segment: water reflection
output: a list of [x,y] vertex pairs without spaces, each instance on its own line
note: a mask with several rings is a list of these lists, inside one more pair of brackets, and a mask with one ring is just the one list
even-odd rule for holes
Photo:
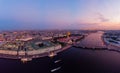
[[98,47],[103,48],[107,46],[103,44],[102,38],[101,38],[104,32],[100,31],[96,33],[92,33],[90,34],[86,37],[84,38],[86,39],[84,39],[77,44],[77,45],[85,47],[91,48],[95,47],[93,48],[100,48]]
[[115,52],[111,51],[103,50],[88,50],[86,49],[74,48],[73,47],[68,50],[62,53],[61,56],[63,59],[64,64],[63,68],[64,66],[64,71],[69,72],[75,73],[75,72],[90,73],[119,73],[120,71],[120,53]]
[[[120,71],[120,53],[114,51],[102,50],[89,50],[80,48],[76,48],[72,47],[59,53],[55,56],[51,58],[49,57],[45,57],[34,59],[32,61],[25,63],[20,62],[20,60],[0,59],[0,73],[49,73],[53,72],[54,73],[119,73]],[[87,44],[90,47],[95,45],[100,46],[98,45],[103,45],[100,37],[101,37],[102,33],[100,32],[96,33],[93,33],[91,34],[81,42],[79,43],[86,46]]]

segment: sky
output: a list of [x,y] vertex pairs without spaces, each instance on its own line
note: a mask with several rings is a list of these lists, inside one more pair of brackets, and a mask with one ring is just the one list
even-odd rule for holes
[[36,29],[88,29],[93,30],[97,29],[110,30],[116,30],[120,29],[120,0],[0,0],[0,30],[13,30]]

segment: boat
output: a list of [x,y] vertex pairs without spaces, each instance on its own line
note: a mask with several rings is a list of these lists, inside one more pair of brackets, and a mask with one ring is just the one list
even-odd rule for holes
[[24,63],[32,60],[32,58],[21,58],[21,61]]
[[51,57],[53,57],[57,55],[55,52],[50,52],[48,56]]

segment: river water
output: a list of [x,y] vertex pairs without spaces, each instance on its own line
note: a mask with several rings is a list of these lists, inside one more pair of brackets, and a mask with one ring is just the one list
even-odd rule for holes
[[[46,57],[45,57],[34,59],[32,61],[25,63],[23,63],[19,60],[3,59],[2,57],[0,60],[0,73],[51,73],[52,70],[53,72],[54,73],[120,73],[120,54],[119,52],[104,50],[91,50],[79,48],[70,47],[72,48],[70,48],[59,53],[58,54],[58,55],[52,58]],[[94,34],[95,35],[93,38],[89,37],[92,39],[98,38],[100,37],[96,37],[98,36],[100,32],[95,33],[97,34],[93,33],[92,36]],[[58,70],[54,72],[53,70],[55,69],[56,67]],[[55,61],[60,61],[56,63],[55,62]],[[91,43],[92,45],[94,44],[92,43]],[[87,43],[86,41],[85,43]]]
[[91,33],[86,37],[84,37],[86,38],[82,40],[77,44],[80,46],[90,48],[105,48],[107,46],[105,45],[104,44],[101,37],[102,36],[104,32],[100,31],[96,32],[98,33]]

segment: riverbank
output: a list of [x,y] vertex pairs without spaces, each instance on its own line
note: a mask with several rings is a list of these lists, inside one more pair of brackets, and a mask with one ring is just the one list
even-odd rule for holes
[[38,58],[42,57],[49,56],[50,51],[55,53],[56,54],[65,50],[71,47],[71,45],[68,45],[62,48],[59,48],[45,52],[41,53],[36,54],[38,53],[30,55],[19,55],[15,54],[17,55],[13,54],[9,54],[5,53],[6,54],[0,53],[0,58],[4,58],[13,59],[21,59],[25,58],[28,59],[26,58],[31,59]]

